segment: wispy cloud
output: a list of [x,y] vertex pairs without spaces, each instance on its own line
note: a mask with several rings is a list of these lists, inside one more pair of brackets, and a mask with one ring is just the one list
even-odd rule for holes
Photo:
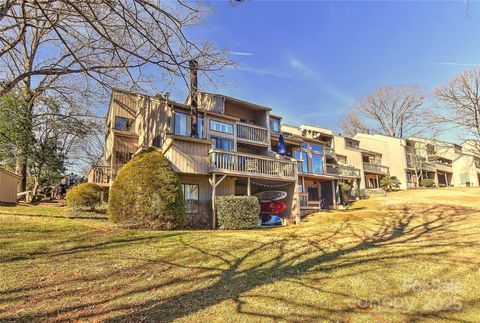
[[243,65],[239,65],[231,67],[229,66],[226,68],[231,68],[239,71],[251,73],[259,75],[268,76],[270,76],[282,78],[289,78],[292,76],[290,75],[285,73],[264,69],[260,68],[256,68]]
[[250,52],[233,51],[232,51],[230,53],[231,55],[240,56],[253,56],[254,54]]
[[473,63],[455,62],[434,62],[429,64],[436,65],[453,66],[479,66],[480,64],[480,63]]
[[291,67],[295,69],[304,77],[313,79],[318,86],[320,87],[321,91],[327,93],[338,100],[343,102],[345,104],[349,105],[353,104],[354,100],[352,97],[338,89],[333,86],[324,79],[321,74],[317,72],[313,69],[299,60],[295,58],[291,58],[289,61]]

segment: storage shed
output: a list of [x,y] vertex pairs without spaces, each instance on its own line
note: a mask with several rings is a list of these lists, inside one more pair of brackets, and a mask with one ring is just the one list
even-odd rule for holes
[[18,184],[22,177],[13,173],[2,168],[0,168],[0,203],[11,204],[16,203],[17,192],[17,188]]

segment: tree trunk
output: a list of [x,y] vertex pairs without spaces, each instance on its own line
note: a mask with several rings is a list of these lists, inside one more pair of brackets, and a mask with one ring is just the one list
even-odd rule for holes
[[32,198],[31,202],[33,202],[37,201],[37,198],[39,186],[39,181],[36,175],[35,177],[35,181],[32,191]]

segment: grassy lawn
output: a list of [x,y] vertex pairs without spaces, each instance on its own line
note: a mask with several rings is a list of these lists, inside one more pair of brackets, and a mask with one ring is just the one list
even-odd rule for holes
[[[106,221],[87,217],[71,217],[58,207],[47,212],[44,206],[9,208],[0,207],[0,320],[107,321],[305,321],[337,320],[350,322],[431,321],[459,321],[476,322],[480,316],[480,293],[476,284],[480,279],[479,263],[480,245],[480,188],[407,191],[356,202],[352,209],[313,215],[300,225],[266,230],[244,231],[198,231],[152,232],[121,229]],[[41,214],[46,216],[26,216],[13,214]]]

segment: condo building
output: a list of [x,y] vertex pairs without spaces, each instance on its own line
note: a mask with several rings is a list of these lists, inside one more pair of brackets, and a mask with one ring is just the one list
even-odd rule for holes
[[[262,191],[279,190],[287,193],[287,208],[281,216],[291,223],[298,223],[302,216],[323,210],[337,208],[340,203],[340,183],[346,183],[353,187],[349,197],[354,199],[371,190],[381,188],[381,179],[388,175],[395,176],[400,180],[400,189],[414,188],[425,179],[431,179],[435,186],[478,186],[480,179],[480,160],[466,148],[468,144],[458,145],[417,138],[402,139],[374,134],[358,134],[351,138],[335,135],[331,130],[309,125],[293,126],[284,123],[282,117],[272,113],[271,108],[220,94],[200,92],[196,94],[198,109],[196,127],[192,127],[192,109],[190,100],[183,104],[162,96],[150,96],[118,90],[113,90],[106,118],[105,146],[103,165],[92,165],[88,175],[88,181],[99,184],[108,190],[122,166],[137,154],[150,147],[157,147],[170,162],[175,172],[179,174],[186,204],[188,225],[197,228],[216,228],[215,197],[225,195],[253,195]],[[276,151],[280,140],[287,151],[281,154]],[[196,130],[199,136],[192,136],[192,129]]]

